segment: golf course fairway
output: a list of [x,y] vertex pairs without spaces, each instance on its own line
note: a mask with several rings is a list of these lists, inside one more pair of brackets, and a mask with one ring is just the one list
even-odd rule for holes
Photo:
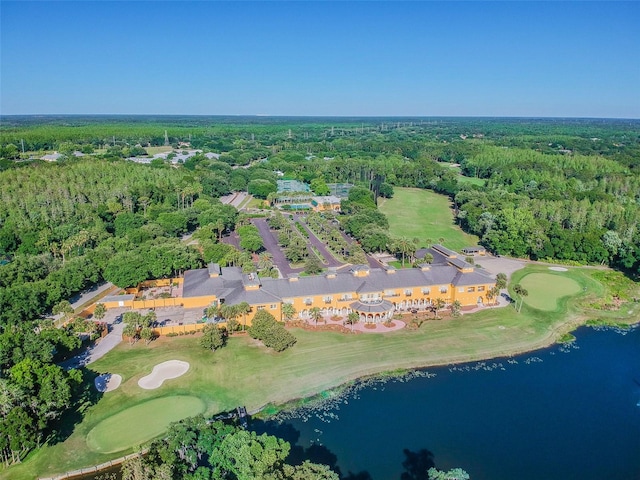
[[156,437],[167,431],[169,424],[205,411],[206,405],[200,398],[192,396],[168,396],[151,400],[138,404],[107,418],[94,427],[87,436],[87,444],[92,451],[106,454],[121,451],[143,443]]

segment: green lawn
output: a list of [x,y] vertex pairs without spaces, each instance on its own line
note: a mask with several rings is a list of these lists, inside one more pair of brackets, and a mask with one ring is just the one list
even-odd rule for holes
[[561,298],[578,293],[581,289],[580,285],[575,281],[567,276],[567,272],[541,272],[526,275],[520,281],[521,286],[528,291],[528,295],[524,299],[524,303],[534,308],[547,311],[552,311],[557,308],[558,302]]
[[191,396],[168,396],[140,403],[105,419],[94,427],[87,435],[87,445],[92,451],[107,454],[117,452],[140,445],[160,435],[166,431],[170,423],[201,413],[206,409],[206,405],[200,398]]
[[145,147],[146,152],[147,151],[148,155],[152,156],[159,153],[164,153],[173,151],[173,148],[170,146],[153,146],[151,147]]
[[479,178],[463,176],[465,175],[459,175],[458,178],[458,182],[460,183],[464,183],[481,186],[484,186],[486,180]]
[[459,250],[467,246],[476,245],[478,241],[477,237],[464,233],[454,222],[450,199],[446,196],[440,195],[429,190],[395,187],[393,199],[379,199],[379,209],[387,216],[390,226],[389,232],[396,237],[419,238],[421,248],[427,245],[427,239],[431,239],[431,243],[437,243],[440,238],[444,238],[444,246],[454,250]]
[[[578,294],[558,299],[553,312],[530,308],[526,303],[519,314],[512,307],[491,308],[455,319],[429,320],[418,330],[403,330],[387,334],[347,334],[292,330],[299,340],[293,348],[278,354],[264,348],[247,336],[231,337],[226,347],[214,353],[199,348],[197,335],[163,338],[146,346],[141,342],[132,346],[125,342],[89,367],[96,373],[119,373],[124,379],[119,388],[102,396],[97,404],[83,408],[82,419],[64,442],[41,448],[20,464],[0,473],[0,479],[31,479],[102,463],[131,451],[127,450],[109,454],[97,452],[88,447],[86,438],[103,437],[102,443],[108,440],[106,432],[119,429],[109,424],[151,405],[149,400],[174,402],[175,396],[186,396],[198,398],[206,415],[245,405],[252,411],[269,404],[280,404],[319,393],[360,377],[399,369],[461,362],[504,356],[543,347],[590,318],[598,318],[599,312],[580,309],[609,294],[609,290],[594,278],[598,270],[572,268],[563,274],[580,286]],[[158,363],[173,359],[189,362],[191,367],[186,374],[155,390],[143,390],[136,383]],[[513,285],[534,274],[550,274],[547,266],[529,266],[512,274]],[[629,322],[638,316],[637,304],[628,304],[611,319]],[[135,415],[130,428],[138,428],[146,422],[145,415]],[[132,441],[115,438],[113,449]]]

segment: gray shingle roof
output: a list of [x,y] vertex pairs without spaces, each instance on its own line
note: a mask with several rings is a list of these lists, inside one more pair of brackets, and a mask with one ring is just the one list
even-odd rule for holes
[[350,304],[350,308],[357,311],[361,312],[372,313],[382,313],[390,311],[394,309],[394,305],[390,301],[384,300],[383,301],[374,303],[366,303],[358,301],[354,302]]
[[476,270],[475,271],[466,273],[460,272],[455,276],[451,283],[455,286],[480,285],[483,284],[492,284],[496,281],[488,275]]
[[393,273],[388,273],[382,269],[371,269],[367,276],[357,277],[349,272],[341,272],[330,278],[324,275],[302,277],[297,280],[265,278],[260,280],[257,275],[249,283],[262,286],[257,289],[244,290],[247,278],[238,267],[222,267],[220,276],[211,278],[207,268],[185,272],[183,287],[183,297],[193,297],[214,295],[232,304],[246,301],[251,304],[270,303],[287,298],[354,293],[382,293],[386,290],[414,288],[452,284],[458,286],[481,284],[490,284],[495,281],[486,274],[477,270],[464,273],[450,265],[432,265],[428,271],[414,268],[397,270]]
[[449,257],[448,262],[459,269],[463,269],[472,268],[474,266],[465,261],[461,259],[457,258],[450,258]]
[[450,257],[454,257],[458,255],[458,253],[445,247],[444,246],[439,244],[432,245],[432,249],[446,256]]

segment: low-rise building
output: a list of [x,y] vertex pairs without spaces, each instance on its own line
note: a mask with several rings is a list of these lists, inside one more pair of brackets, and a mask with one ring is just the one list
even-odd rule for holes
[[329,270],[325,275],[302,277],[293,276],[286,279],[260,278],[255,274],[243,274],[238,267],[220,267],[216,266],[185,272],[183,288],[183,302],[185,307],[206,307],[210,305],[223,303],[234,304],[246,302],[252,307],[245,320],[249,325],[255,312],[266,309],[281,321],[283,303],[292,304],[301,318],[310,318],[312,309],[318,306],[323,316],[345,316],[354,311],[358,313],[362,321],[377,323],[391,318],[396,312],[417,309],[428,309],[440,299],[447,305],[458,300],[462,307],[484,304],[487,300],[487,292],[496,284],[494,279],[460,259],[453,258],[445,265],[423,265],[419,268],[403,269],[373,269],[365,265],[352,266],[348,271]]

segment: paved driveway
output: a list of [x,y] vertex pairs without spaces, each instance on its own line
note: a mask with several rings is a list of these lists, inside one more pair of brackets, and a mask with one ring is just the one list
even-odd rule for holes
[[282,250],[278,244],[276,237],[270,230],[265,218],[258,218],[253,220],[254,225],[257,227],[264,242],[264,247],[272,256],[274,264],[285,278],[290,274],[302,272],[304,268],[299,268],[295,269],[291,267]]
[[324,243],[317,238],[312,230],[311,231],[302,218],[298,216],[294,216],[293,221],[296,222],[296,221],[300,223],[308,234],[308,241],[312,246],[316,248],[325,259],[324,266],[333,267],[339,267],[344,265],[344,264],[336,260],[333,256],[327,249]]
[[499,273],[505,273],[509,279],[514,272],[523,268],[528,263],[521,260],[511,258],[488,256],[485,257],[481,256],[474,256],[474,262],[486,270],[491,274],[495,276]]

